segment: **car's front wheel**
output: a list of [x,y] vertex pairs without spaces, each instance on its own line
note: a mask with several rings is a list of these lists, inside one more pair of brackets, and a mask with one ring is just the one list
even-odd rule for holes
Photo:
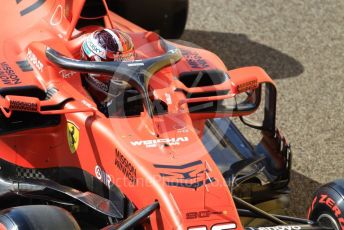
[[344,230],[344,179],[340,180],[337,180],[327,184],[318,189],[314,197],[311,205],[309,209],[308,217],[309,219],[317,222],[324,227],[327,227],[338,230]]
[[29,205],[25,206],[21,206],[9,208],[1,211],[0,214],[0,229],[7,229],[28,230],[32,229],[39,230],[49,229],[54,230],[64,229],[73,230],[79,230],[80,228],[78,224],[71,214],[65,210],[61,208],[55,206],[45,205]]

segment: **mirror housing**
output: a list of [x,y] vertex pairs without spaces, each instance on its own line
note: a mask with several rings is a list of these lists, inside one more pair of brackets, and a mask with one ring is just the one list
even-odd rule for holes
[[[186,99],[183,103],[187,103],[191,116],[195,119],[206,119],[226,117],[240,117],[244,124],[257,129],[266,130],[270,131],[275,130],[276,102],[277,92],[274,84],[272,80],[262,68],[258,67],[245,67],[232,70],[226,73],[228,77],[227,81],[223,82],[219,85],[212,85],[212,92],[208,91],[203,97],[196,98],[197,94]],[[260,105],[262,96],[262,86],[265,85],[265,96],[264,119],[262,123],[256,123],[244,117],[255,112]],[[245,99],[237,103],[237,100],[240,95],[245,95]],[[227,104],[228,99],[234,99],[235,103],[231,105]],[[222,89],[226,84],[228,90],[227,92]],[[194,88],[193,91],[201,92],[201,89]]]

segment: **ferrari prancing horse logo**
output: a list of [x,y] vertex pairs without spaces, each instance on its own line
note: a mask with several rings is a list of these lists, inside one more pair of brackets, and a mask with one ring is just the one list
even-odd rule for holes
[[67,137],[68,143],[70,150],[73,154],[75,153],[78,147],[79,143],[79,128],[73,123],[71,121],[67,121]]

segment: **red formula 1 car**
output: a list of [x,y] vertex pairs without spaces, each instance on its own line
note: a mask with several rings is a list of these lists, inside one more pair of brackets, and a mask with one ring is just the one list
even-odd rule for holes
[[[308,220],[267,213],[266,209],[276,212],[284,207],[277,202],[281,196],[287,196],[291,161],[290,147],[281,133],[275,126],[276,104],[276,88],[269,76],[260,67],[247,67],[228,71],[221,60],[214,54],[208,51],[173,43],[126,20],[120,14],[170,38],[179,37],[185,25],[188,4],[186,0],[170,0],[165,2],[154,0],[124,1],[84,0],[8,0],[3,2],[0,10],[2,17],[0,29],[0,202],[0,229],[187,229],[191,230],[266,229],[343,229],[343,184],[339,180],[320,189],[311,206]],[[80,47],[87,34],[102,28],[115,28],[129,33],[135,45],[136,61],[92,62],[80,60]],[[86,73],[104,74],[128,83],[131,87],[122,92],[120,99],[104,110],[89,94],[84,79]],[[237,116],[247,129],[258,130],[261,136],[257,144],[250,144],[233,121]],[[276,225],[275,227],[260,227],[258,219],[266,219]],[[246,117],[252,114],[259,114],[254,122]],[[139,6],[146,15],[134,13]],[[257,109],[264,100],[263,110]],[[160,10],[152,10],[154,6]]]

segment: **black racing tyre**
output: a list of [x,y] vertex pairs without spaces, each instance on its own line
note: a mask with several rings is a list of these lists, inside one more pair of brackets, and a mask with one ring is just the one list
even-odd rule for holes
[[27,206],[22,206],[9,208],[1,211],[0,214],[0,229],[5,226],[5,229],[32,230],[46,230],[44,229],[57,230],[63,229],[66,230],[76,230],[80,229],[78,224],[70,213],[63,209],[55,206],[43,205],[29,205]]
[[187,19],[189,5],[188,0],[108,0],[107,2],[110,10],[122,16],[132,22],[142,27],[147,30],[152,31],[156,31],[163,37],[169,39],[175,39],[180,37],[184,31]]
[[314,197],[311,205],[309,209],[308,217],[309,219],[317,222],[323,226],[333,228],[337,230],[344,230],[344,181],[342,178],[341,180],[337,180],[327,184],[318,189]]

